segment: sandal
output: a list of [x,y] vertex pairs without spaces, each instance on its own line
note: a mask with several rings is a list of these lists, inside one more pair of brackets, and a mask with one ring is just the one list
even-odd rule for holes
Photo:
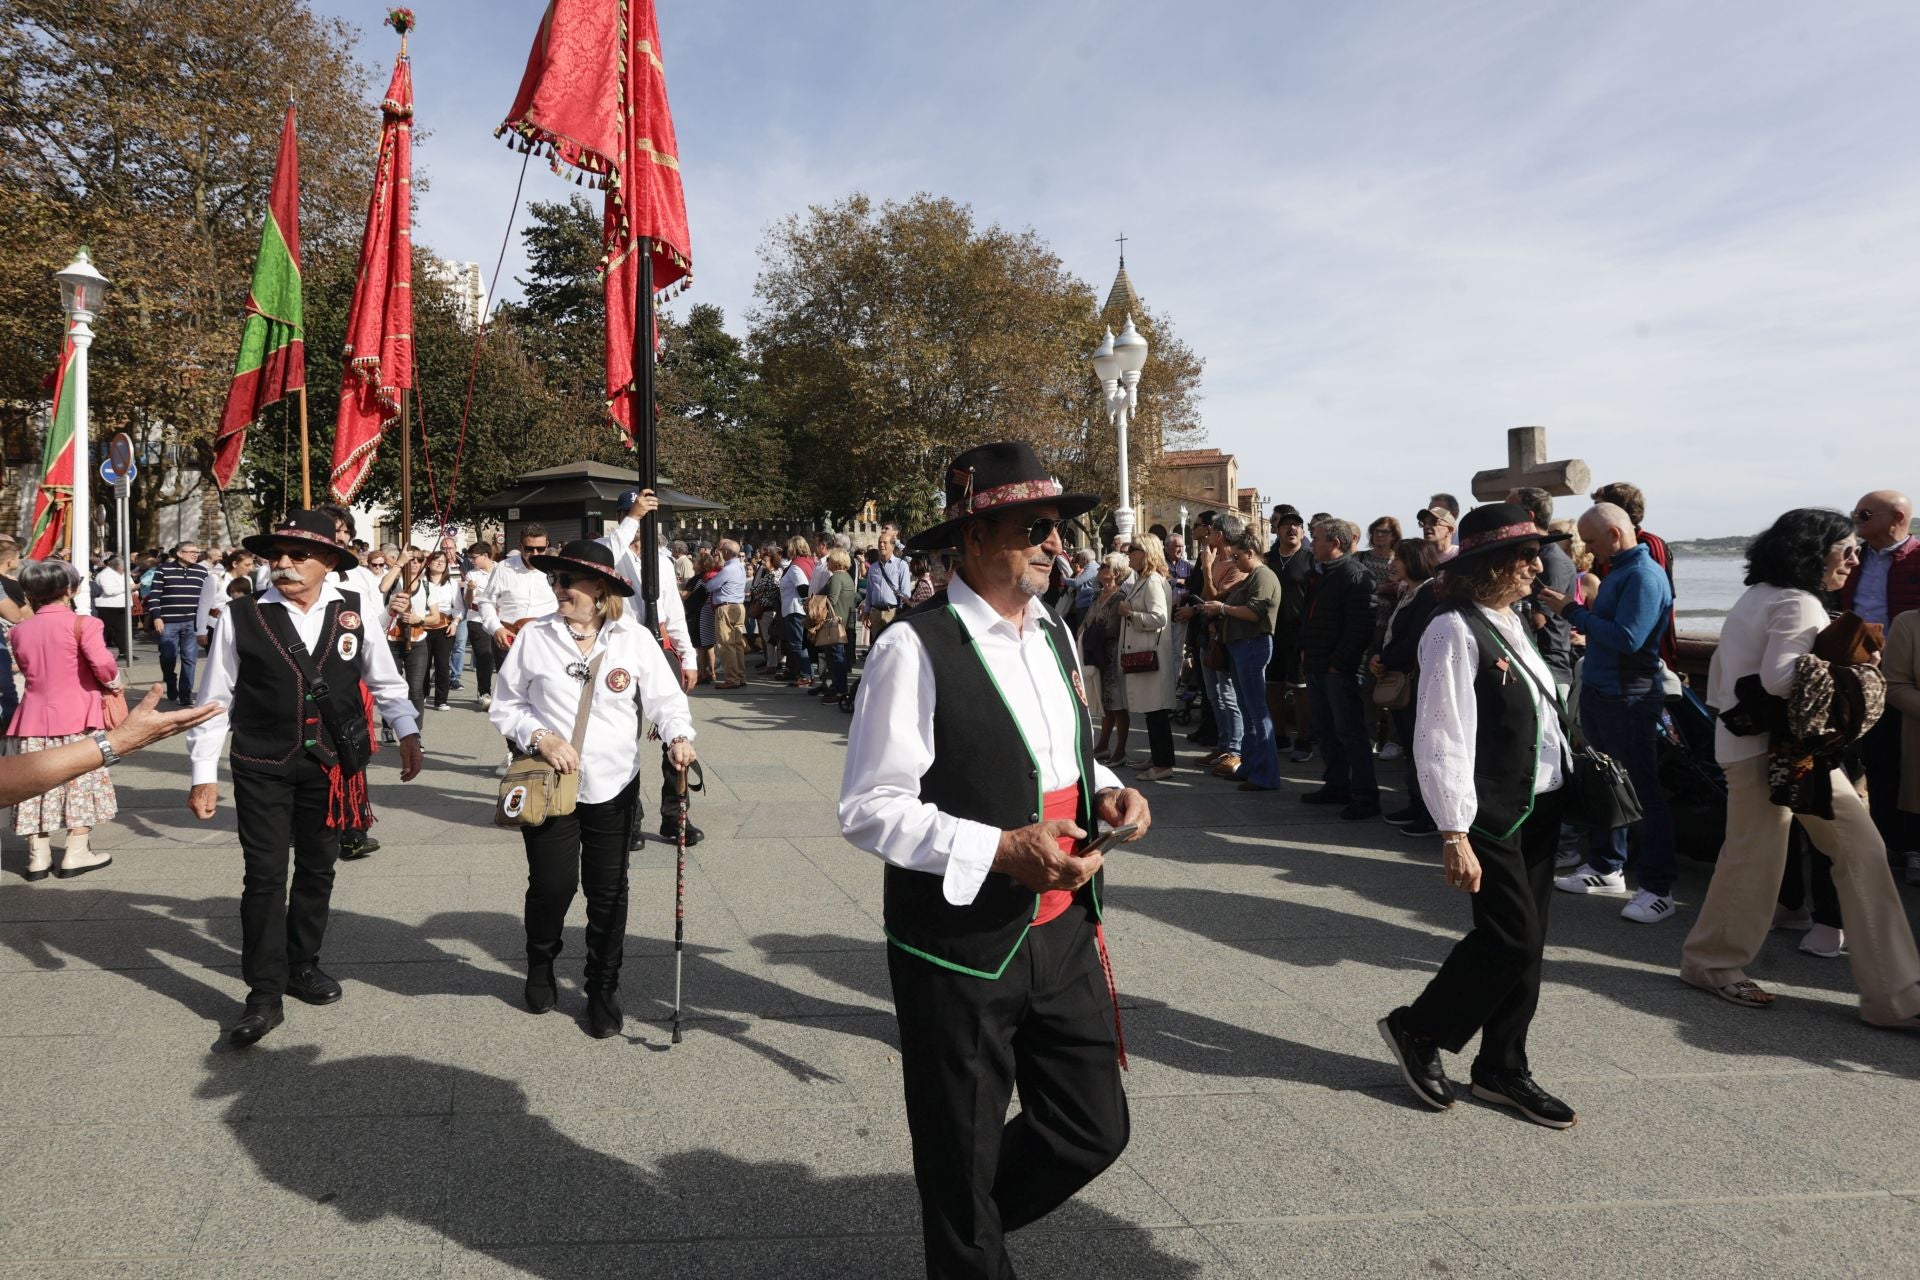
[[1774,996],[1749,978],[1732,983],[1716,986],[1700,983],[1689,983],[1728,1002],[1748,1008],[1761,1009],[1769,1008],[1774,1003]]

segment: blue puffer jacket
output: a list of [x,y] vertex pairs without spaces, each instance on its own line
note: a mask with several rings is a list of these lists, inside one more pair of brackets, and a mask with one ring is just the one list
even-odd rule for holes
[[1614,555],[1592,606],[1569,605],[1563,615],[1588,638],[1582,684],[1595,692],[1615,696],[1643,696],[1659,690],[1659,644],[1672,607],[1673,593],[1665,574],[1642,543]]

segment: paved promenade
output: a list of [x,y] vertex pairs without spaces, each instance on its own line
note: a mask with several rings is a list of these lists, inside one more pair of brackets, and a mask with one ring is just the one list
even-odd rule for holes
[[[22,842],[8,834],[0,901],[0,1277],[907,1277],[920,1273],[917,1218],[880,930],[878,866],[835,834],[846,717],[785,689],[763,685],[695,700],[710,787],[693,812],[710,836],[690,860],[686,1042],[669,1050],[673,852],[661,843],[635,855],[623,1039],[591,1041],[581,1028],[579,904],[567,937],[561,1012],[536,1019],[520,1007],[524,861],[518,836],[488,825],[499,743],[471,702],[427,717],[428,769],[402,786],[390,750],[374,766],[380,854],[340,866],[325,965],[347,988],[336,1007],[287,1006],[287,1023],[251,1052],[225,1052],[218,1032],[238,1011],[239,867],[229,786],[212,824],[188,815],[183,740],[163,744],[118,771],[121,818],[96,836],[115,866],[74,881],[21,882]],[[1618,900],[1559,898],[1533,1051],[1537,1076],[1580,1109],[1577,1129],[1551,1133],[1469,1100],[1442,1116],[1415,1107],[1386,1057],[1373,1021],[1413,994],[1466,924],[1467,901],[1441,884],[1435,847],[1376,823],[1344,824],[1297,804],[1302,768],[1282,794],[1249,796],[1188,771],[1154,789],[1155,831],[1110,860],[1111,938],[1131,1057],[1132,1143],[1122,1162],[1070,1206],[1014,1238],[1023,1275],[1114,1277],[1891,1277],[1920,1274],[1920,1042],[1858,1023],[1845,962],[1805,958],[1777,934],[1753,971],[1784,998],[1768,1013],[1733,1008],[1676,981],[1676,952],[1705,884],[1697,868],[1682,882],[1680,920],[1646,928],[1617,920]]]

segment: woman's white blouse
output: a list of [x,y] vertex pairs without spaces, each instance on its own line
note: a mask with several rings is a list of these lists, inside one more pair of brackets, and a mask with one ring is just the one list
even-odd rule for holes
[[423,617],[436,612],[451,620],[458,620],[464,613],[462,594],[458,581],[450,577],[445,582],[436,583],[423,578],[416,586],[411,598],[411,611]]
[[[1478,640],[1460,613],[1448,609],[1435,615],[1420,639],[1414,761],[1423,799],[1436,825],[1443,831],[1468,831],[1478,813],[1474,773],[1478,707],[1473,687],[1479,664]],[[1539,749],[1534,778],[1535,795],[1562,787],[1571,763],[1569,751],[1556,709],[1544,701],[1542,689],[1554,689],[1554,677],[1515,613],[1481,608],[1481,613],[1506,642],[1507,650],[1533,674],[1509,669],[1508,677],[1520,681],[1531,697],[1540,722]]]
[[581,751],[579,801],[592,804],[613,799],[639,772],[639,716],[643,711],[663,741],[695,736],[689,703],[674,672],[652,633],[629,616],[603,626],[592,649],[583,657],[559,614],[550,615],[526,626],[506,654],[495,681],[489,719],[500,733],[524,751],[534,732],[543,727],[570,741],[584,684],[568,668],[580,671],[604,653],[594,683],[590,715]]

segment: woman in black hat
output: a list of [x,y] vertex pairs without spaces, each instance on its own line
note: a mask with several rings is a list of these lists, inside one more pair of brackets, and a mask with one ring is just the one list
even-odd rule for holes
[[1550,1128],[1571,1127],[1576,1113],[1532,1080],[1525,1041],[1538,1002],[1544,941],[1565,785],[1572,767],[1553,678],[1513,605],[1527,597],[1540,570],[1540,547],[1566,535],[1542,533],[1525,507],[1504,503],[1478,507],[1461,521],[1459,553],[1445,565],[1443,605],[1421,637],[1414,761],[1423,798],[1442,834],[1446,882],[1473,895],[1473,929],[1452,951],[1419,999],[1390,1013],[1377,1024],[1417,1097],[1436,1111],[1451,1108],[1455,1097],[1437,1051],[1460,1052],[1477,1032],[1482,1041],[1471,1071],[1472,1094]]
[[[533,1013],[546,1013],[558,1000],[553,964],[562,947],[562,927],[577,887],[584,885],[587,902],[585,986],[590,1034],[603,1039],[619,1032],[624,1017],[616,996],[627,919],[628,859],[639,775],[639,713],[644,713],[667,743],[672,764],[683,769],[694,760],[692,718],[679,679],[650,631],[626,613],[624,602],[633,590],[617,573],[612,551],[596,541],[575,540],[554,554],[532,556],[532,567],[547,572],[559,610],[522,628],[498,671],[489,718],[519,754],[538,755],[559,772],[580,774],[575,810],[522,830],[530,871],[525,907],[528,963],[525,998]],[[578,746],[570,739],[584,699],[589,711]]]

